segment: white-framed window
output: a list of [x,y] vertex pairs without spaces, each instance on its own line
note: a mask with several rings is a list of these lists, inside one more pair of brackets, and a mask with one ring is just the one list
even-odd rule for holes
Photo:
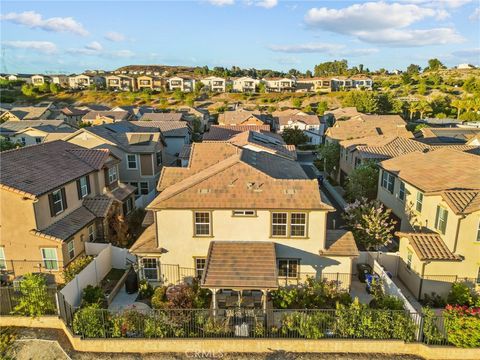
[[148,182],[142,182],[138,183],[140,184],[140,194],[143,195],[147,195],[149,192],[149,187]]
[[131,182],[129,183],[132,187],[133,186],[136,188],[134,193],[136,198],[137,197],[140,195],[138,185],[139,187],[138,182]]
[[211,234],[211,213],[202,211],[203,212],[196,212],[198,211],[194,212],[194,232],[195,236],[210,236]]
[[291,213],[290,216],[290,236],[295,237],[305,237],[306,235],[306,225],[307,227],[306,213]]
[[395,177],[391,174],[385,171],[382,171],[382,181],[381,186],[393,194],[394,189]]
[[67,244],[67,250],[70,260],[74,258],[75,256],[75,252],[74,241],[72,238]]
[[411,270],[409,269],[411,269],[413,253],[409,250],[408,249],[407,258],[407,265],[406,263],[407,269]]
[[232,215],[236,217],[251,217],[256,215],[256,211],[254,210],[233,210]]
[[154,281],[158,280],[158,263],[156,258],[143,258],[142,261],[144,277],[148,280],[152,280]]
[[6,270],[6,261],[4,249],[3,247],[0,247],[0,270]]
[[95,228],[94,224],[91,224],[88,228],[88,234],[89,242],[93,242],[95,239]]
[[127,159],[127,169],[138,169],[137,156],[138,155],[132,154],[128,154],[126,155]]
[[405,183],[402,181],[400,181],[398,197],[401,202],[405,201]]
[[446,230],[448,215],[448,210],[440,206],[437,206],[436,216],[435,223],[435,228],[443,234],[445,234]]
[[422,212],[423,204],[423,198],[424,196],[422,192],[417,192],[416,201],[416,211],[420,213]]
[[52,270],[58,270],[58,266],[57,249],[55,248],[41,248],[41,252],[43,261],[43,265],[45,269]]
[[197,278],[199,279],[202,277],[204,270],[206,266],[206,258],[202,257],[196,257],[195,260],[195,273]]
[[35,137],[35,140],[36,144],[40,144],[42,142],[42,138],[40,137]]
[[86,197],[88,194],[88,186],[87,177],[83,177],[79,179],[80,194],[82,198]]
[[57,215],[64,211],[64,205],[62,193],[61,189],[57,190],[52,192],[52,199],[53,211],[55,215]]
[[130,197],[124,202],[123,207],[124,215],[128,215],[133,209],[133,201],[132,197]]
[[293,278],[297,278],[299,274],[299,259],[279,259],[278,262],[278,276],[281,277]]
[[282,213],[274,212],[276,213],[272,213],[272,236],[279,237],[286,237],[287,235],[288,219],[288,213]]
[[109,184],[110,184],[118,180],[117,171],[116,165],[108,169],[108,174]]

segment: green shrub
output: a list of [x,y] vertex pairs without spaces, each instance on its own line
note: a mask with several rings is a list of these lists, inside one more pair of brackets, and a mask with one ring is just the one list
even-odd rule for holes
[[0,359],[5,360],[13,360],[14,358],[10,356],[10,351],[12,347],[12,345],[16,338],[16,334],[14,328],[10,327],[0,327]]
[[467,284],[463,283],[453,283],[450,291],[447,297],[447,302],[452,305],[469,306],[473,306],[478,300],[479,296]]
[[320,311],[316,311],[314,312],[296,312],[284,315],[282,319],[281,332],[284,335],[289,335],[294,334],[307,339],[319,339],[325,337],[327,333],[333,330],[334,324],[334,318],[332,313]]
[[148,299],[151,298],[154,292],[154,290],[152,286],[147,280],[143,279],[139,281],[139,294],[138,296],[140,300]]
[[153,295],[151,299],[152,308],[157,309],[163,309],[167,307],[167,302],[166,293],[167,287],[165,286],[160,286],[155,288]]
[[480,308],[476,307],[458,306],[452,306],[448,305],[443,313],[445,321],[445,325],[447,336],[447,340],[452,344],[458,347],[471,348],[480,347]]
[[424,339],[427,344],[437,344],[441,342],[444,338],[444,337],[440,332],[437,325],[437,318],[433,310],[428,308],[423,308],[423,317],[424,321],[423,326],[423,333]]
[[79,257],[68,264],[68,266],[64,269],[63,274],[65,283],[72,281],[74,277],[78,274],[93,260],[93,256],[81,256],[83,257]]
[[438,294],[434,292],[431,292],[430,295],[426,293],[425,292],[424,297],[421,302],[423,306],[430,308],[441,308],[445,307],[446,303],[446,301]]
[[55,305],[53,299],[48,293],[45,277],[38,274],[26,274],[20,284],[20,291],[21,295],[18,303],[14,308],[13,313],[27,316],[36,317],[51,313],[55,311]]
[[87,307],[91,305],[98,305],[99,307],[103,304],[105,300],[105,296],[102,289],[100,287],[96,286],[88,285],[89,286],[85,287],[82,293],[82,299],[81,306],[83,307]]
[[106,311],[101,310],[98,304],[92,304],[82,308],[75,313],[73,321],[73,330],[75,334],[80,335],[86,338],[101,338],[106,337],[107,334],[106,329],[109,328],[109,322],[106,318],[107,314]]

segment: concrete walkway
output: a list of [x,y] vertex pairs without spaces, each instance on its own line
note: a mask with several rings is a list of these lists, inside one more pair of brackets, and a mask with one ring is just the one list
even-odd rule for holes
[[403,283],[398,277],[393,277],[393,279],[392,279],[395,284],[401,291],[410,304],[414,307],[417,312],[421,312],[422,310],[422,306],[415,297],[410,291]]
[[115,312],[121,311],[127,309],[134,308],[138,310],[146,310],[151,308],[144,303],[135,301],[138,295],[138,292],[133,294],[128,294],[125,290],[124,286],[115,297],[111,304],[109,305],[108,310]]

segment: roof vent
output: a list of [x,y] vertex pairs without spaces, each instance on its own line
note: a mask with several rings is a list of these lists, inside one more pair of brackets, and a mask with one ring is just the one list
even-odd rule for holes
[[202,188],[204,189],[199,189],[198,192],[200,194],[206,194],[210,193],[211,190],[210,189]]
[[294,195],[296,192],[296,190],[294,189],[285,189],[285,194],[290,195]]
[[376,127],[376,131],[378,134],[379,135],[383,135],[383,133],[380,127]]

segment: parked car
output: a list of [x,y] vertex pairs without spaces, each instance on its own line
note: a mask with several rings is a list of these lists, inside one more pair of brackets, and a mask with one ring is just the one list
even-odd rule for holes
[[366,281],[366,275],[371,274],[373,273],[372,268],[369,264],[364,263],[360,263],[358,264],[357,265],[357,269],[358,277],[360,282],[365,283]]

